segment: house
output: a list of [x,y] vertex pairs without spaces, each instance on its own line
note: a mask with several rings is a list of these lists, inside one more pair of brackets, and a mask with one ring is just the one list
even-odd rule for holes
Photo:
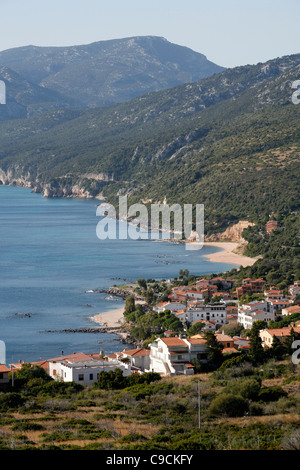
[[272,231],[277,230],[278,226],[278,222],[275,220],[270,220],[266,223],[265,228],[265,229],[268,235],[272,232]]
[[196,282],[196,289],[199,290],[204,287],[208,286],[210,283],[210,281],[206,279],[202,278],[204,279],[201,279],[197,281]]
[[246,353],[250,347],[250,338],[248,337],[243,338],[238,336],[233,336],[234,343],[234,347],[237,349],[240,349],[245,351]]
[[221,297],[222,301],[225,302],[231,302],[232,300],[232,299],[231,295],[227,292],[216,292],[212,294],[212,300],[214,300],[216,298]]
[[122,370],[124,376],[131,375],[131,365],[120,362],[117,358],[109,360],[102,357],[98,354],[93,354],[76,353],[66,356],[62,356],[48,360],[49,368],[49,375],[56,380],[67,382],[73,381],[85,385],[92,385],[98,378],[100,372],[114,370],[118,368]]
[[181,319],[182,321],[186,321],[192,324],[198,321],[212,321],[218,324],[223,324],[227,323],[227,317],[226,304],[222,303],[218,303],[214,304],[206,304],[200,305],[196,307],[188,308],[184,311],[177,312],[177,317]]
[[234,339],[228,335],[227,335],[223,333],[216,333],[215,336],[217,341],[222,344],[224,348],[234,348]]
[[268,290],[265,290],[264,293],[266,300],[287,300],[284,295],[282,291],[277,289],[274,287],[273,287]]
[[[292,326],[287,327],[271,329],[267,329],[261,330],[259,334],[261,338],[263,347],[271,347],[273,342],[273,338],[275,337],[279,339],[280,341],[284,341],[287,337],[291,335]],[[293,327],[294,332],[300,334],[300,327]]]
[[185,304],[180,302],[173,301],[171,302],[161,302],[157,304],[153,307],[153,310],[158,313],[163,312],[168,310],[173,311],[181,310],[181,309],[185,308]]
[[235,318],[239,317],[238,316],[238,306],[227,306],[226,309],[227,319],[230,315],[231,316]]
[[158,338],[150,345],[150,366],[149,370],[164,375],[189,375],[194,374],[194,368],[191,362],[195,359],[203,361],[207,360],[208,349],[206,344],[206,340],[202,338],[196,338],[182,339],[178,337],[174,337],[170,338]]
[[239,298],[248,293],[250,294],[261,293],[262,293],[266,282],[264,279],[258,279],[254,280],[250,278],[246,278],[242,280],[242,284],[241,286],[236,288],[236,293],[238,298]]
[[259,320],[263,320],[267,322],[271,321],[271,320],[275,321],[275,314],[273,309],[269,302],[265,300],[261,301],[254,301],[243,305],[238,308],[238,323],[242,325],[246,329],[251,329],[254,322]]
[[21,369],[24,364],[29,364],[33,367],[34,366],[38,366],[42,368],[48,373],[48,362],[47,360],[35,362],[26,362],[21,360],[17,363],[10,364],[11,370],[17,371]]
[[[203,326],[202,331],[215,331],[217,328],[217,324],[215,322],[209,321],[207,321],[205,320],[200,322],[204,323],[204,328]],[[196,321],[195,323],[197,323]]]
[[300,314],[300,306],[298,305],[292,305],[294,306],[287,307],[282,309],[282,313],[281,311],[282,316],[285,316],[295,314]]
[[187,289],[182,289],[174,288],[172,293],[171,300],[176,300],[180,302],[185,302],[188,300],[194,300],[203,301],[204,299],[203,295],[202,293],[195,290]]
[[7,368],[5,364],[0,364],[0,391],[5,391],[7,388],[9,384],[9,376],[10,370],[11,369]]
[[220,288],[226,290],[232,289],[233,286],[236,281],[235,279],[224,279],[220,277],[218,277],[211,279],[208,284],[215,285],[222,287]]
[[275,313],[277,313],[277,314],[284,309],[290,306],[291,305],[289,300],[270,300],[269,303]]
[[296,281],[294,281],[293,285],[290,285],[288,289],[290,295],[296,296],[300,294],[300,280]]
[[136,349],[124,350],[120,352],[115,353],[112,355],[108,356],[108,360],[117,359],[122,363],[125,359],[130,363],[132,372],[143,372],[149,369],[150,365],[150,349],[137,348]]

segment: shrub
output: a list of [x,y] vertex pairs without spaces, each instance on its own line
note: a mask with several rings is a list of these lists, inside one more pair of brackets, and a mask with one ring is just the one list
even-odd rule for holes
[[249,415],[252,416],[262,416],[263,414],[263,407],[259,404],[255,403],[251,403],[249,406]]
[[138,433],[131,433],[122,437],[117,441],[120,443],[127,443],[144,440],[146,440],[148,439],[144,436]]
[[287,394],[281,387],[277,386],[273,386],[271,387],[265,387],[261,389],[258,395],[258,400],[265,402],[276,401],[280,398],[285,396],[286,398]]
[[19,421],[15,423],[12,428],[13,430],[28,431],[36,431],[43,430],[44,428],[43,426],[37,423],[33,423],[26,421]]
[[222,415],[230,417],[238,417],[243,416],[247,412],[249,408],[247,400],[240,396],[236,396],[232,394],[228,394],[222,393],[215,398],[208,409],[209,416],[213,417],[217,416]]
[[6,393],[0,396],[0,411],[4,412],[9,410],[12,409],[14,410],[19,407],[23,405],[25,401],[19,393],[11,392]]
[[225,389],[224,392],[242,396],[244,398],[253,400],[257,399],[259,392],[261,388],[261,380],[254,378],[242,378],[235,381],[230,382]]
[[43,385],[42,393],[45,395],[53,396],[62,395],[67,395],[71,396],[72,394],[77,393],[83,390],[84,387],[80,384],[78,384],[74,382],[58,382],[53,380],[53,381],[47,383]]

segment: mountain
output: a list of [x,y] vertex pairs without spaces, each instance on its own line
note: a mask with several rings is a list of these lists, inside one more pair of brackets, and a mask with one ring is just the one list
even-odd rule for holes
[[0,121],[4,120],[25,118],[43,113],[49,111],[63,108],[67,109],[76,107],[74,100],[62,96],[57,92],[37,85],[29,81],[14,71],[5,66],[0,66],[0,79],[6,84],[6,105],[0,106]]
[[300,108],[292,103],[292,84],[300,75],[300,54],[271,60],[266,63],[229,69],[200,81],[137,97],[126,103],[88,110],[60,110],[24,120],[0,122],[0,178],[3,183],[30,185],[34,190],[43,192],[45,196],[104,195],[109,201],[116,202],[118,194],[128,194],[131,202],[150,201],[157,202],[166,199],[168,203],[204,203],[207,234],[219,232],[240,220],[265,221],[273,212],[298,213],[300,203],[299,190],[300,166],[299,162],[300,144],[299,126]]
[[143,94],[169,88],[184,83],[193,82],[224,70],[224,68],[212,63],[202,54],[195,52],[191,49],[170,43],[165,38],[150,36],[143,36],[97,42],[86,45],[63,47],[42,47],[30,46],[15,48],[0,52],[0,65],[5,66],[13,70],[29,82],[47,90],[51,90],[61,95],[65,101],[76,102],[78,108],[103,106],[108,104],[124,102]]

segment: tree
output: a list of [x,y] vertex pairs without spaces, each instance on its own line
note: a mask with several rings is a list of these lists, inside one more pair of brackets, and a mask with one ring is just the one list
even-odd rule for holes
[[272,346],[270,350],[270,354],[275,358],[277,359],[281,359],[287,352],[287,347],[275,336],[273,336]]
[[195,335],[201,331],[205,325],[206,324],[200,321],[196,323],[195,323],[187,330],[187,334],[190,336]]
[[266,322],[262,321],[255,321],[250,331],[250,346],[249,355],[255,363],[260,364],[264,362],[265,356],[266,356],[262,345],[262,341],[259,334],[260,330],[266,327]]
[[208,357],[209,364],[214,368],[217,368],[222,364],[223,360],[223,355],[222,353],[223,345],[217,341],[214,332],[210,331],[206,331],[204,335],[204,336],[207,341],[207,345],[209,350]]
[[24,388],[28,383],[34,379],[40,379],[40,383],[46,383],[54,380],[48,374],[43,368],[37,365],[32,366],[30,363],[26,363],[22,365],[21,369],[16,372],[14,380],[14,386],[15,390]]
[[136,310],[135,305],[135,300],[134,296],[128,296],[127,298],[126,296],[125,307],[125,312],[123,313],[128,314],[134,312]]
[[140,278],[140,279],[137,280],[137,284],[142,288],[145,290],[147,290],[147,284],[145,280],[145,279]]

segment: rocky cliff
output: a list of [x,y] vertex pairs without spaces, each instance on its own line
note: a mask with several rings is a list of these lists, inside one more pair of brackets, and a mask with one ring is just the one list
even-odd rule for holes
[[226,241],[237,242],[241,244],[246,244],[246,242],[242,237],[242,231],[250,226],[252,226],[256,224],[246,221],[239,221],[238,223],[232,226],[228,227],[225,231],[221,233],[217,233],[205,238],[205,241],[208,242]]

